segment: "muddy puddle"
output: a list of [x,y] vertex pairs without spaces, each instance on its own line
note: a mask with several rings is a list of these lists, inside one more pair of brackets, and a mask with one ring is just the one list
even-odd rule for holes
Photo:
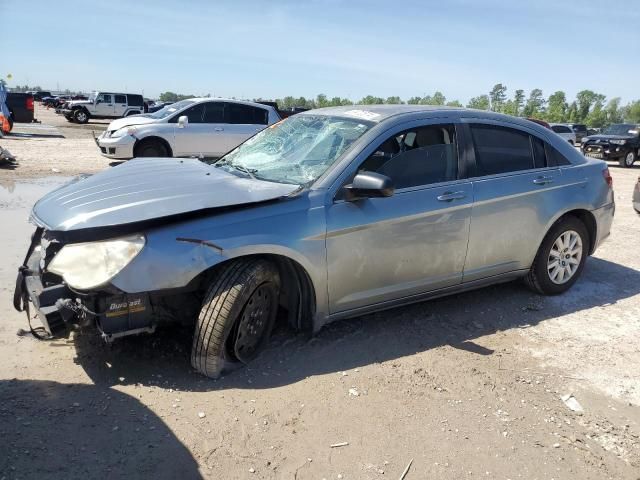
[[32,207],[37,200],[47,193],[71,181],[74,177],[47,177],[43,178],[15,180],[4,178],[0,180],[0,259],[0,277],[4,278],[4,274],[13,273],[21,261],[28,247],[30,237],[35,227],[29,223],[29,215]]

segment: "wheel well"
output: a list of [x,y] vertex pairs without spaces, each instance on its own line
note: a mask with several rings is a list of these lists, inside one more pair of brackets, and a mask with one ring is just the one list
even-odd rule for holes
[[[313,328],[313,320],[315,315],[316,305],[315,293],[312,282],[308,273],[299,263],[285,256],[274,254],[259,254],[250,257],[260,257],[272,262],[277,266],[280,274],[281,287],[279,303],[279,308],[285,311],[288,324],[296,330],[312,332]],[[216,265],[203,272],[194,280],[196,289],[204,295],[213,278],[222,266],[244,257],[237,257]]]
[[593,253],[596,241],[597,235],[597,224],[595,218],[592,213],[587,210],[581,209],[577,209],[568,212],[563,215],[557,220],[559,221],[568,216],[573,216],[580,220],[585,226],[589,235],[589,256]]
[[138,139],[134,145],[134,155],[136,155],[137,150],[139,146],[145,143],[156,141],[160,143],[164,146],[168,153],[171,158],[173,155],[172,150],[168,142],[163,138],[155,136],[149,136],[151,137],[146,137],[142,139]]

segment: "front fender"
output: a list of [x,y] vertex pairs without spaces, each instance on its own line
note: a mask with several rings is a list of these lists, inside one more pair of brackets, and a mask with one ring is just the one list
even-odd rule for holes
[[315,292],[319,310],[323,312],[327,297],[326,280],[326,261],[324,209],[320,207],[309,209],[304,198],[292,202],[270,203],[257,207],[219,214],[207,214],[197,219],[152,230],[146,233],[146,245],[140,254],[126,267],[112,279],[112,285],[127,293],[151,292],[185,287],[200,274],[223,262],[250,255],[278,255],[294,261],[304,268],[311,280]]

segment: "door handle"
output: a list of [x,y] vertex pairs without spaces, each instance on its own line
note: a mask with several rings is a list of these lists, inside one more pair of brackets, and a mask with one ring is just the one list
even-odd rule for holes
[[446,192],[441,195],[437,196],[437,200],[440,201],[445,201],[449,202],[450,201],[459,199],[463,199],[466,197],[466,193],[463,191],[459,191],[455,192]]
[[213,130],[217,132],[225,131],[224,130],[224,128],[220,127],[215,127]]
[[551,177],[547,177],[541,176],[543,177],[539,177],[533,180],[533,183],[537,185],[544,185],[548,183],[553,183],[553,178]]

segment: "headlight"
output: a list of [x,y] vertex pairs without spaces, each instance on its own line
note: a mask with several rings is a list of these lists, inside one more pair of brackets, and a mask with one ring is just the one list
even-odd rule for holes
[[141,234],[109,240],[85,243],[69,244],[64,246],[55,256],[49,265],[47,270],[63,277],[66,283],[70,286],[81,290],[85,290],[104,285],[118,273],[136,257],[145,245],[145,237]]
[[624,145],[626,142],[626,140],[622,139],[614,139],[610,140],[610,143],[618,145]]
[[119,138],[124,136],[133,134],[135,131],[135,127],[124,127],[115,131],[111,134],[111,138]]

